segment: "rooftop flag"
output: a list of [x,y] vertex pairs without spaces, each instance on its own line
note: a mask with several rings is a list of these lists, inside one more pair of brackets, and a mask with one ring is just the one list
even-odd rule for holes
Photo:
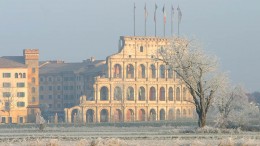
[[145,4],[145,8],[144,6],[145,14],[144,12],[145,17],[145,21],[146,19],[147,21],[148,13],[146,6],[146,2]]
[[164,25],[166,22],[166,13],[165,6],[164,4],[163,8],[162,12],[163,10],[164,20]]
[[181,21],[182,15],[181,8],[180,10],[179,5],[177,9],[178,13],[178,23],[182,22]]
[[156,3],[155,2],[155,6],[154,17],[154,22],[156,22],[156,11],[158,7]]

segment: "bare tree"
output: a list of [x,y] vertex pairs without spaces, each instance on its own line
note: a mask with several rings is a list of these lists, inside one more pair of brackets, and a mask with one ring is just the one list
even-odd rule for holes
[[8,113],[8,117],[11,117],[11,113],[13,109],[14,110],[17,106],[16,107],[17,99],[17,88],[14,87],[10,85],[6,86],[7,87],[2,87],[0,90],[3,95],[2,99],[0,99],[1,105],[0,103],[0,108],[3,112],[7,112]]
[[258,109],[254,104],[249,102],[249,99],[244,88],[241,87],[243,86],[238,86],[232,87],[232,86],[228,84],[218,95],[219,95],[214,101],[214,106],[216,110],[217,108],[217,117],[216,115],[217,121],[217,126],[222,128],[226,128],[227,126],[231,126],[228,124],[233,124],[241,126],[248,122],[247,119],[249,119],[258,114],[259,114],[259,110]]
[[158,49],[158,59],[164,61],[168,67],[168,68],[173,70],[180,77],[182,82],[185,83],[186,87],[188,88],[190,93],[193,98],[192,102],[195,106],[198,117],[198,126],[203,128],[206,124],[206,116],[210,106],[211,106],[216,92],[222,87],[222,83],[225,81],[226,77],[224,74],[217,72],[218,61],[217,61],[216,57],[206,54],[198,44],[197,41],[190,41],[186,39],[180,38],[173,38],[168,46],[165,48]]

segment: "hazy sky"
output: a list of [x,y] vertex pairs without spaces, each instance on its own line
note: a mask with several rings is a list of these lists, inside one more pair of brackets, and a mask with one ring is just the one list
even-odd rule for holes
[[[166,35],[170,36],[170,5],[173,3],[175,10],[179,4],[182,11],[182,20],[180,28],[181,35],[191,38],[196,38],[204,44],[206,51],[219,57],[221,64],[221,69],[229,73],[231,79],[235,84],[239,83],[245,86],[249,92],[260,91],[260,20],[260,0],[198,0],[194,1],[188,0],[131,0],[0,0],[0,56],[11,55],[21,55],[24,48],[36,48],[40,49],[40,60],[52,60],[59,59],[68,62],[79,62],[94,55],[98,59],[105,59],[107,56],[117,52],[119,36],[126,35],[133,35],[133,3],[136,2],[136,35],[144,35],[144,4],[147,3],[148,14],[147,27],[147,35],[154,35],[154,25],[153,18],[155,1],[158,5],[157,14],[157,34],[162,36],[163,32],[163,19],[162,8],[165,3],[167,14]],[[175,11],[174,33],[176,34],[177,30],[177,11]]]

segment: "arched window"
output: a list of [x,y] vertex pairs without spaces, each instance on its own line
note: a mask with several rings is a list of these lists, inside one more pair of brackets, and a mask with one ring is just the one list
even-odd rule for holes
[[173,89],[171,86],[168,91],[168,93],[169,101],[173,101],[174,99],[173,94],[174,96]]
[[123,100],[122,99],[122,92],[121,88],[117,86],[114,90],[114,100],[119,101]]
[[183,91],[183,96],[182,94],[183,98],[183,101],[186,101],[186,88],[184,86]]
[[100,91],[100,99],[101,101],[108,100],[108,88],[104,86],[103,86]]
[[156,78],[156,69],[154,64],[153,63],[150,67],[151,71],[150,70],[151,74],[150,77],[152,78]]
[[22,78],[23,77],[22,73],[19,73],[19,78]]
[[121,78],[122,76],[122,72],[121,65],[119,64],[115,64],[114,67],[114,78]]
[[173,78],[173,71],[174,70],[170,69],[168,71],[168,78]]
[[166,88],[162,87],[160,89],[160,101],[165,101],[165,89]]
[[143,52],[143,46],[140,47],[140,52]]
[[35,78],[33,77],[32,79],[32,83],[35,83]]
[[127,90],[127,100],[132,101],[134,101],[134,91],[133,87],[128,87]]
[[180,88],[178,86],[176,89],[176,100],[179,101],[180,101]]
[[139,91],[138,96],[138,100],[141,101],[145,101],[145,88],[144,87],[140,87],[138,93]]
[[18,73],[15,73],[15,78],[18,78]]
[[35,87],[32,87],[32,93],[35,93],[36,91]]
[[151,87],[150,90],[149,100],[151,101],[155,101],[156,99],[156,91],[154,87]]
[[145,66],[142,64],[141,64],[138,69],[138,77],[141,78],[145,78],[145,73],[146,75],[145,70]]
[[23,73],[23,78],[26,78],[26,73]]
[[160,65],[160,78],[165,78],[165,66],[164,65]]
[[126,70],[126,78],[134,78],[134,66],[132,64],[128,64]]

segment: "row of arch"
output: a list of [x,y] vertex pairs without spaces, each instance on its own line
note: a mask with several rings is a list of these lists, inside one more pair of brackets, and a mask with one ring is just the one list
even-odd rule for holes
[[[165,87],[160,87],[158,91],[159,93],[158,95],[156,92],[156,88],[152,86],[152,88],[151,86],[147,92],[145,88],[146,87],[140,86],[142,87],[139,87],[138,91],[134,91],[134,88],[131,86],[127,87],[127,88],[124,94],[123,91],[121,87],[120,86],[116,86],[114,89],[113,94],[113,99],[111,100],[119,101],[123,100],[123,98],[124,96],[126,100],[130,101],[134,101],[135,99],[135,92],[139,92],[137,94],[137,99],[140,101],[144,101],[147,99],[146,95],[147,96],[149,101],[156,101],[158,97],[159,102],[160,101],[165,101],[167,97],[169,101],[175,101],[173,100],[180,101],[181,101],[181,88],[179,87],[176,88],[175,93],[173,87],[169,87],[166,94],[166,90]],[[109,100],[109,91],[108,87],[104,86],[103,85],[100,89],[100,94],[99,98],[102,102],[103,101]],[[191,99],[188,99],[187,89],[184,87],[183,86],[182,93],[182,100],[186,101]],[[176,97],[176,99],[173,98]]]
[[15,73],[15,78],[26,78],[26,73]]
[[[159,75],[158,77],[162,78],[166,78],[166,70],[168,71],[167,76],[168,78],[172,78],[174,77],[173,70],[171,69],[166,69],[166,65],[162,64],[159,67]],[[121,78],[123,77],[123,73],[122,66],[119,64],[115,64],[113,67],[113,77],[116,78]],[[125,68],[126,74],[126,78],[134,78],[135,70],[134,65],[130,63],[126,65],[126,70]],[[138,78],[146,78],[147,76],[147,70],[144,64],[140,64],[137,69],[138,75],[137,73]],[[149,68],[150,72],[149,77],[152,78],[156,78],[157,76],[156,70],[156,66],[153,64],[151,64]]]
[[112,112],[105,108],[100,110],[97,112],[93,109],[89,109],[85,110],[85,114],[84,112],[82,117],[82,111],[76,108],[72,110],[71,109],[71,113],[68,113],[70,117],[66,117],[68,123],[73,123],[79,121],[83,121],[87,123],[102,122],[126,122],[143,121],[147,121],[168,120],[173,120],[181,118],[192,118],[193,112],[192,114],[191,108],[186,108],[182,109],[182,110],[178,108],[175,110],[171,108],[167,111],[163,108],[162,108],[157,112],[154,108],[150,108],[152,109],[146,111],[146,110],[142,108],[136,111],[138,113],[135,113],[135,110],[130,108],[131,109],[127,109],[124,113],[120,108],[115,108]]

